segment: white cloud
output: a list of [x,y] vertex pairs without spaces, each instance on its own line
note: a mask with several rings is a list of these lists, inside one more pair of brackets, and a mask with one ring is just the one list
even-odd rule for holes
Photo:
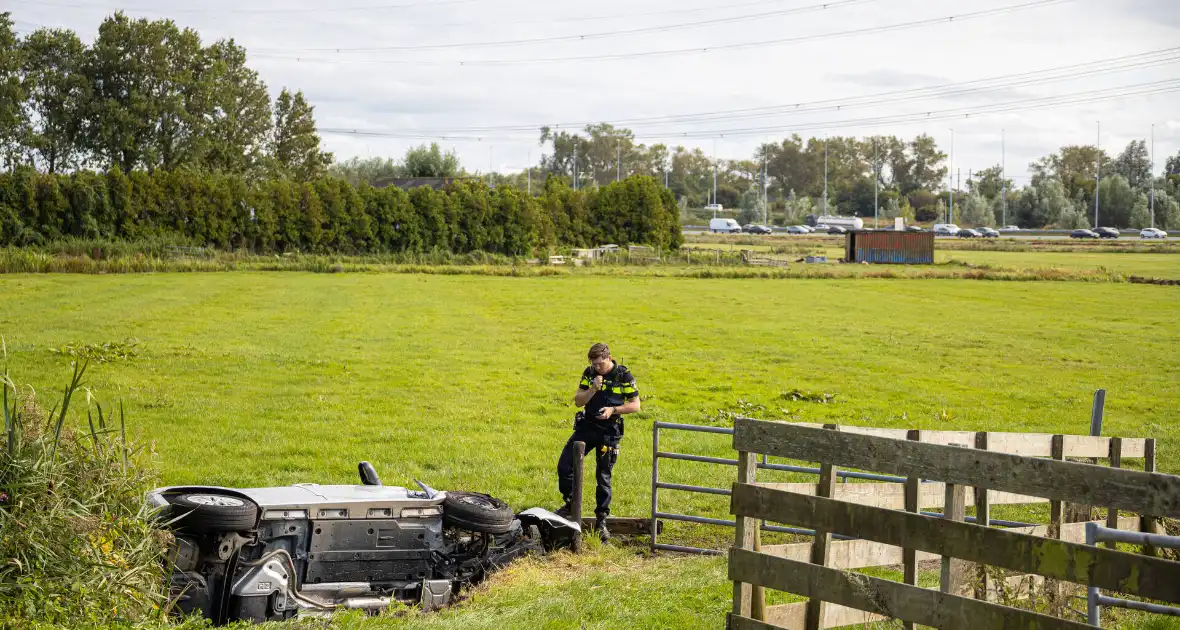
[[[491,163],[515,169],[540,155],[535,127],[545,124],[598,121],[729,110],[857,96],[1053,68],[1173,47],[1180,38],[1180,10],[1174,0],[1081,0],[972,20],[951,21],[910,29],[738,50],[719,50],[715,47],[772,39],[810,36],[941,17],[1016,4],[1019,0],[948,3],[938,0],[868,0],[848,6],[706,27],[579,41],[497,47],[360,53],[308,50],[313,48],[415,46],[555,37],[664,25],[773,11],[812,4],[812,0],[707,3],[700,0],[604,0],[591,6],[547,0],[491,0],[426,4],[419,0],[340,0],[345,9],[316,0],[253,0],[250,4],[216,0],[198,5],[180,0],[139,1],[155,18],[173,11],[177,23],[198,29],[206,40],[231,36],[252,51],[251,62],[275,93],[284,86],[303,89],[315,105],[320,126],[418,133],[481,136],[480,140],[439,140],[444,147],[457,149],[468,168],[485,169]],[[949,152],[951,127],[955,129],[955,166],[965,173],[1000,162],[1000,129],[1005,129],[1007,170],[1020,175],[1028,163],[1064,144],[1094,143],[1096,119],[1102,121],[1102,148],[1116,154],[1129,139],[1146,137],[1155,122],[1157,156],[1174,154],[1180,146],[1175,113],[1180,107],[1180,92],[908,124],[869,123],[845,128],[840,121],[942,111],[1177,78],[1180,62],[1054,82],[1036,82],[1007,89],[822,112],[726,120],[708,124],[632,125],[644,141],[698,146],[711,154],[715,140],[676,138],[679,133],[769,126],[771,130],[751,135],[729,134],[715,142],[720,156],[747,157],[758,142],[783,137],[791,125],[799,135],[929,133]],[[20,29],[35,24],[70,27],[91,39],[101,18],[117,5],[111,0],[88,0],[67,10],[40,0],[13,0],[8,3]],[[331,135],[324,142],[339,157],[400,154],[418,140]],[[679,48],[714,48],[707,53],[597,61],[478,66],[458,62],[613,54]],[[524,125],[526,131],[460,132],[461,128]]]

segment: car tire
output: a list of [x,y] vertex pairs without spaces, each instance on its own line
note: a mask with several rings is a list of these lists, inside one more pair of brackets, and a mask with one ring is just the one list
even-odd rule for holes
[[505,502],[487,494],[468,492],[449,491],[443,502],[443,518],[446,525],[477,533],[502,534],[509,531],[515,518],[513,511]]
[[247,531],[254,528],[258,522],[259,506],[246,498],[211,492],[198,492],[179,495],[171,500],[171,518],[176,519],[174,527],[179,530],[195,533],[218,533]]

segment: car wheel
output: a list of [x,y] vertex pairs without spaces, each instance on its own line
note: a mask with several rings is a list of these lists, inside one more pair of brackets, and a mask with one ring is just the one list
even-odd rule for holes
[[174,526],[178,529],[195,533],[216,533],[245,531],[254,528],[258,521],[259,511],[257,504],[245,498],[211,492],[181,494],[171,500],[171,517],[176,520]]
[[515,517],[511,508],[503,501],[482,493],[449,491],[443,503],[443,518],[446,525],[469,531],[481,533],[502,534],[510,530]]

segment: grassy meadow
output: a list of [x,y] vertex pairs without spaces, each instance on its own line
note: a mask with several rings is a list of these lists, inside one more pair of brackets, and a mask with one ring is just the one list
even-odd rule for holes
[[[559,505],[553,471],[574,411],[571,400],[590,343],[605,340],[637,376],[645,411],[629,418],[616,478],[615,515],[644,516],[650,508],[651,420],[728,425],[730,412],[768,418],[907,428],[1086,433],[1093,389],[1107,388],[1106,435],[1158,437],[1161,472],[1180,472],[1176,403],[1180,398],[1180,295],[1174,288],[1116,283],[847,279],[709,279],[575,275],[529,278],[356,273],[342,274],[240,272],[95,276],[0,274],[0,326],[13,372],[36,388],[62,382],[75,355],[93,357],[87,383],[101,401],[124,403],[132,435],[151,445],[162,482],[257,486],[302,482],[353,483],[358,460],[371,460],[387,484],[411,484],[416,477],[438,488],[489,491],[518,508]],[[729,596],[723,559],[641,558],[634,547],[617,546],[574,559],[565,556],[516,565],[481,588],[470,601],[445,614],[340,623],[369,627],[718,627]],[[722,488],[732,482],[734,469],[685,462],[661,463],[662,478]],[[661,509],[718,516],[728,512],[725,498],[664,492]],[[662,449],[720,455],[730,452],[724,436],[665,434]],[[672,526],[668,539],[691,544],[720,545],[733,534],[726,529]],[[836,394],[829,404],[790,399],[792,391]],[[48,406],[56,394],[37,391]]]

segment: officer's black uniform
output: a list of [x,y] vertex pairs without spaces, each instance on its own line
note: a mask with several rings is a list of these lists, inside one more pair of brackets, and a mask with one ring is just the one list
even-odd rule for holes
[[[603,408],[621,406],[626,402],[637,398],[639,394],[634,378],[627,368],[616,363],[611,372],[603,376],[602,385],[586,405],[584,411],[576,413],[574,431],[560,455],[557,469],[559,481],[559,489],[568,507],[573,491],[573,474],[574,443],[580,441],[585,443],[587,456],[594,452],[596,467],[596,518],[606,518],[609,514],[612,490],[611,474],[618,455],[618,446],[624,432],[623,419],[617,414],[606,420],[600,420],[596,418]],[[596,373],[592,367],[587,367],[583,372],[579,386],[579,390],[589,390]]]

